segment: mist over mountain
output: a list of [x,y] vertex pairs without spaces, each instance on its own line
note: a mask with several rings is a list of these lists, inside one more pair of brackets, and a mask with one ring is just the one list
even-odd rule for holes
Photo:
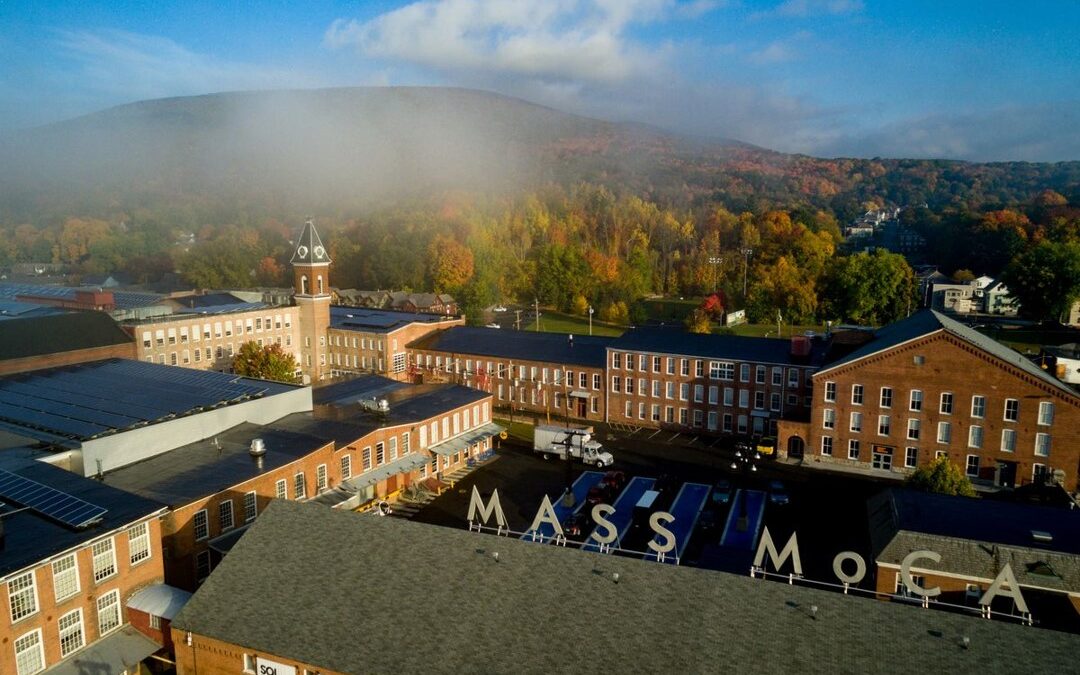
[[0,138],[0,218],[8,222],[53,218],[72,213],[112,213],[140,208],[225,209],[234,212],[284,215],[349,211],[380,202],[450,190],[511,191],[553,183],[593,182],[684,208],[711,201],[739,209],[776,204],[805,204],[838,211],[875,196],[899,203],[992,203],[1028,199],[1041,188],[1074,194],[1080,181],[1080,162],[1050,164],[1012,163],[979,164],[936,160],[823,159],[779,153],[729,140],[685,138],[640,125],[611,123],[574,115],[500,95],[456,88],[364,88],[245,92],[142,101]]

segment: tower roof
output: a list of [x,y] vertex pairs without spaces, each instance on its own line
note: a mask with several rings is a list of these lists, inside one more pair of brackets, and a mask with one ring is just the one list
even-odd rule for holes
[[311,219],[308,219],[305,224],[296,242],[294,252],[290,264],[327,264],[331,263],[328,253],[323,245]]

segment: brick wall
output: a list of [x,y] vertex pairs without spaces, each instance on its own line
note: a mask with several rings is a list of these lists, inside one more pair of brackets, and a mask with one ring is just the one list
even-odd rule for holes
[[70,351],[17,359],[11,359],[0,361],[0,376],[49,368],[82,363],[104,359],[115,358],[133,359],[137,357],[136,344],[130,343]]
[[162,582],[163,576],[163,559],[161,545],[161,525],[157,517],[146,520],[149,528],[150,557],[131,565],[127,530],[116,530],[107,537],[100,537],[94,542],[112,537],[116,562],[116,572],[98,583],[94,581],[92,542],[75,550],[80,591],[58,603],[56,601],[51,561],[66,556],[59,556],[34,568],[38,611],[12,624],[11,606],[7,583],[0,584],[0,673],[16,673],[14,641],[37,628],[41,630],[46,666],[62,661],[58,623],[59,617],[81,608],[85,645],[89,645],[100,637],[98,626],[97,599],[114,590],[119,591],[122,625],[128,620],[125,605],[136,592],[150,584]]
[[379,333],[333,328],[329,329],[328,359],[330,370],[342,373],[373,372],[384,376],[402,380],[407,379],[407,368],[403,365],[400,371],[395,372],[394,363],[394,354],[407,355],[406,345],[428,335],[451,327],[464,325],[464,318],[433,323],[413,323],[389,333]]
[[[1080,399],[951,335],[936,333],[868,358],[814,375],[814,399],[807,440],[807,456],[864,467],[873,466],[877,449],[879,464],[885,448],[891,451],[892,470],[903,471],[908,448],[914,448],[915,465],[926,465],[941,451],[962,469],[967,468],[969,455],[978,458],[977,478],[990,483],[1002,480],[997,464],[1003,461],[1006,475],[1015,466],[1015,486],[1032,481],[1036,466],[1065,470],[1067,489],[1076,490],[1080,452]],[[1053,403],[1053,424],[1039,424],[1039,403]],[[1036,455],[1037,434],[1049,434],[1050,449],[1047,456]],[[1017,421],[1005,420],[1006,399],[1017,401]],[[1015,434],[1013,451],[1002,450],[1003,431]],[[971,426],[981,427],[981,448],[971,446]],[[919,439],[908,439],[908,420],[918,420]],[[982,417],[973,415],[974,396],[985,397]],[[851,413],[862,413],[862,431],[851,431]],[[912,391],[922,392],[921,410],[911,410]],[[822,455],[822,437],[832,438],[832,457]],[[848,459],[849,440],[859,440],[859,456]],[[835,429],[824,429],[825,410],[833,410]],[[952,394],[952,412],[942,412],[942,394]],[[879,433],[879,416],[889,415],[888,434]],[[948,423],[948,442],[938,442],[940,423]],[[853,403],[853,386],[862,385],[862,404]],[[882,406],[882,388],[891,389],[891,405]],[[830,381],[835,387],[835,401],[826,401]]]
[[262,657],[275,662],[295,667],[298,675],[302,674],[306,671],[317,672],[321,675],[340,675],[335,671],[331,671],[311,664],[298,662],[287,657],[262,652],[200,635],[191,634],[191,645],[187,644],[187,632],[172,628],[172,635],[176,651],[177,675],[217,675],[223,673],[244,673],[245,653],[253,658]]

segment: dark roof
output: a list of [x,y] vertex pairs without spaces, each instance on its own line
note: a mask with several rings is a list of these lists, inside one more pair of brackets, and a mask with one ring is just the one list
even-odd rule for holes
[[[438,314],[405,312],[401,311],[358,307],[334,306],[330,310],[331,328],[374,333],[389,333],[414,323],[433,324],[448,320],[446,316]],[[458,317],[449,317],[450,320]]]
[[292,257],[290,261],[293,264],[299,263],[314,264],[329,264],[331,261],[311,220],[307,220],[304,225],[297,239]]
[[403,424],[421,421],[444,413],[456,408],[492,397],[490,393],[460,385],[450,384],[427,384],[415,385],[388,393],[385,397],[389,401],[390,411],[386,421],[391,424]]
[[[146,517],[164,508],[163,504],[127,493],[97,481],[42,462],[19,457],[19,451],[8,451],[0,454],[0,467],[7,470],[107,509],[101,522],[82,530],[66,527],[28,510],[3,516],[4,535],[3,546],[0,550],[0,577],[96,538],[104,533]],[[1,513],[16,508],[14,504],[5,504]]]
[[829,363],[820,372],[825,372],[925,336],[944,331],[982,350],[1071,395],[1076,395],[1069,387],[1034,364],[1020,353],[972,328],[932,309],[923,309],[904,319],[875,330],[873,339],[845,356]]
[[732,361],[800,365],[816,365],[822,362],[827,346],[825,340],[811,339],[811,351],[808,357],[792,357],[790,340],[784,339],[688,333],[680,328],[638,328],[626,332],[609,347],[614,350],[630,350],[666,354],[721,359]]
[[[940,562],[920,561],[919,567],[987,580],[995,578],[1007,562],[1021,585],[1063,592],[1080,592],[1080,512],[1075,511],[894,489],[872,498],[868,505],[872,549],[876,562],[898,566],[912,551],[931,550],[941,554]],[[1037,541],[1032,532],[1050,535],[1051,541]]]
[[[109,485],[177,507],[216,493],[300,459],[332,441],[347,444],[374,430],[375,424],[350,423],[316,419],[308,412],[291,414],[268,425],[244,423],[214,437],[201,440],[104,474],[104,481]],[[263,440],[266,450],[260,463],[249,452],[251,441],[257,437]]]
[[572,345],[567,334],[524,331],[513,331],[501,329],[465,326],[456,326],[422,338],[410,344],[412,348],[446,352],[453,354],[578,365],[601,368],[605,366],[606,348],[613,344],[615,338],[573,335]]
[[0,360],[23,358],[117,345],[132,344],[134,339],[129,335],[106,313],[94,311],[70,311],[61,313],[38,314],[0,321]]
[[354,378],[320,386],[313,387],[312,393],[313,403],[325,405],[346,405],[376,398],[381,398],[393,391],[410,385],[378,375],[362,375]]
[[[11,299],[22,296],[48,297],[75,301],[77,291],[86,291],[92,289],[84,288],[20,283],[0,282],[0,297]],[[132,309],[161,304],[163,296],[157,294],[131,291],[118,291],[110,289],[105,289],[112,294],[116,309]]]
[[232,305],[245,302],[242,299],[228,292],[214,292],[216,293],[196,294],[194,293],[170,297],[169,301],[185,308],[194,309],[202,309],[211,308],[224,305]]
[[31,372],[0,379],[0,428],[25,437],[76,447],[79,442],[230,404],[293,390],[296,386],[220,373],[123,359],[108,359],[59,368]]
[[[1073,659],[1080,643],[1076,635],[901,605],[742,576],[591,553],[407,521],[332,510],[318,505],[275,500],[174,619],[174,628],[338,672],[566,672],[598,669],[613,672],[1013,672],[1018,666],[1033,672],[1053,672]],[[401,607],[402,598],[415,598],[417,589],[423,589],[414,631],[389,628],[384,608]],[[460,639],[452,639],[454,625],[467,627]],[[961,647],[962,637],[970,637],[970,649]]]

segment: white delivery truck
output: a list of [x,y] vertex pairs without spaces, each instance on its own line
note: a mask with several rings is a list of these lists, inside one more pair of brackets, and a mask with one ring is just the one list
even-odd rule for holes
[[600,443],[591,439],[592,428],[573,428],[551,425],[536,425],[534,432],[534,451],[542,454],[545,459],[555,456],[564,458],[569,450],[571,457],[580,459],[585,463],[601,468],[611,466],[615,460],[609,452],[604,451]]

